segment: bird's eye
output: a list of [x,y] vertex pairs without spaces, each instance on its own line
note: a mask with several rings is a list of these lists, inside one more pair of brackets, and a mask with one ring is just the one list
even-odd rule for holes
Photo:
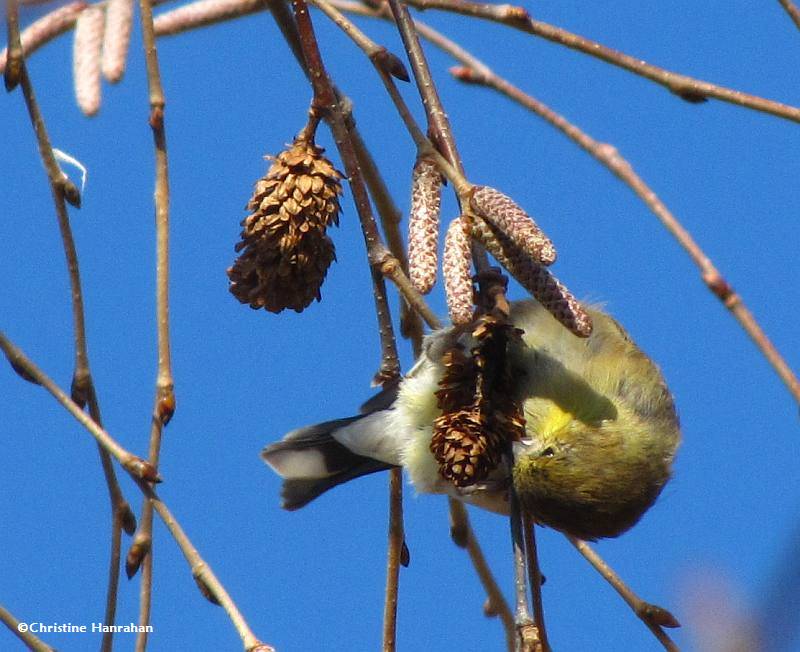
[[547,447],[541,452],[541,456],[544,457],[552,457],[554,454],[554,449],[551,447]]

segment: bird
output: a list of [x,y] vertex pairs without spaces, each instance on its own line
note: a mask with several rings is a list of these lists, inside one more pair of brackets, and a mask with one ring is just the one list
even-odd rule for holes
[[469,350],[476,343],[471,331],[451,326],[427,334],[416,364],[394,389],[384,390],[365,405],[364,413],[293,430],[262,450],[262,459],[283,478],[282,508],[296,511],[331,488],[364,475],[401,466],[418,494],[443,494],[499,514],[510,514],[510,488],[536,523],[584,540],[615,537],[630,529],[654,503],[672,474],[673,461],[681,440],[680,426],[674,400],[657,365],[637,346],[621,325],[598,306],[584,305],[594,324],[590,336],[583,338],[572,334],[535,300],[512,302],[508,320],[521,335],[508,341],[506,356],[512,397],[522,408],[525,434],[509,445],[514,457],[506,456],[485,478],[468,486],[459,486],[446,476],[431,449],[435,421],[441,413],[437,396],[445,370],[443,355],[454,346]]

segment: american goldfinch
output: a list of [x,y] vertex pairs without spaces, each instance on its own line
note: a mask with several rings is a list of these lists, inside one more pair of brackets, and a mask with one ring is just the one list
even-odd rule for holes
[[455,345],[468,349],[474,344],[471,333],[451,327],[437,331],[425,338],[422,355],[394,392],[385,392],[366,405],[369,413],[298,429],[263,450],[262,457],[283,479],[283,508],[296,510],[337,484],[374,472],[401,465],[418,493],[442,493],[503,515],[509,512],[508,488],[512,482],[521,504],[537,522],[586,540],[617,536],[634,525],[657,498],[671,474],[673,458],[680,441],[679,423],[673,400],[658,368],[635,344],[615,320],[597,308],[586,307],[594,325],[590,337],[578,338],[561,325],[536,301],[514,302],[509,320],[522,334],[509,340],[506,357],[514,398],[522,407],[525,434],[513,443],[513,469],[503,460],[481,481],[465,487],[445,478],[431,449],[434,422],[441,414],[436,395],[445,372],[442,356]]

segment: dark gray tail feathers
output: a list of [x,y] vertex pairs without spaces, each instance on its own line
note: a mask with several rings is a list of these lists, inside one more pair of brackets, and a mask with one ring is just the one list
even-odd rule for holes
[[357,416],[322,423],[292,431],[281,440],[264,448],[261,455],[265,462],[284,479],[281,495],[283,508],[289,510],[299,509],[329,489],[357,477],[392,468],[390,464],[355,454],[333,438],[331,433],[364,417]]

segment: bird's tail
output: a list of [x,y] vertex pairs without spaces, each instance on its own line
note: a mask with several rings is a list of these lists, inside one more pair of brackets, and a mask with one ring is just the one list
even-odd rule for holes
[[357,477],[392,468],[392,464],[356,454],[335,439],[333,433],[371,415],[360,415],[326,422],[289,432],[281,441],[266,446],[261,453],[263,460],[284,479],[281,495],[283,508],[291,511],[301,508],[329,489]]

